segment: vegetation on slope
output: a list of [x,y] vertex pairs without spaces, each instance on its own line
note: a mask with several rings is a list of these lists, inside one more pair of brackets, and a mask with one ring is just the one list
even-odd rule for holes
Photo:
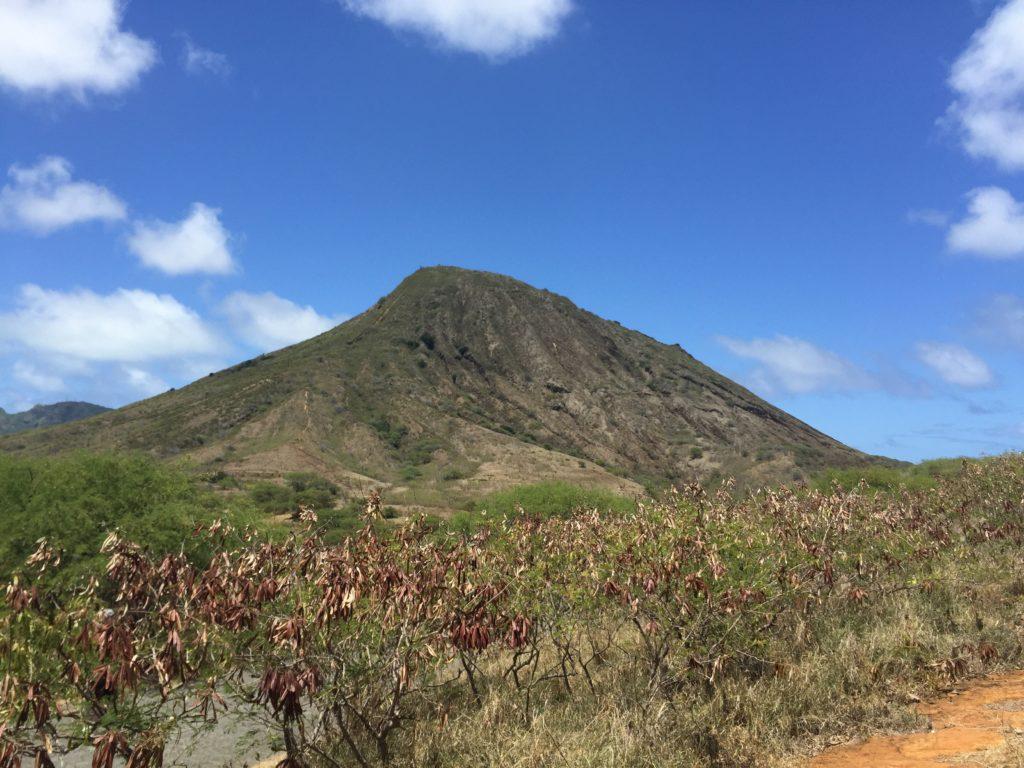
[[334,507],[339,493],[338,485],[314,473],[287,473],[284,485],[268,481],[258,482],[249,487],[249,494],[259,510],[266,514],[290,514],[296,516],[302,507],[324,510]]
[[200,552],[199,543],[187,538],[194,526],[223,518],[240,526],[260,522],[255,510],[245,497],[228,498],[203,491],[184,468],[164,464],[144,455],[82,453],[60,458],[24,458],[0,455],[0,577],[5,578],[36,549],[38,540],[44,537],[63,552],[64,568],[74,573],[96,570],[105,561],[99,553],[101,542],[114,529],[158,554],[177,552],[184,546],[192,555]]
[[519,486],[489,494],[472,504],[474,510],[487,511],[497,521],[515,516],[526,509],[530,514],[541,518],[564,517],[582,509],[597,509],[608,512],[624,513],[634,509],[634,500],[600,489],[589,489],[562,482],[550,481],[542,483]]
[[624,513],[635,508],[636,500],[598,488],[587,488],[559,481],[549,481],[516,486],[489,494],[467,503],[466,508],[455,513],[446,521],[442,521],[442,525],[451,530],[469,534],[489,525],[500,524],[521,514],[526,510],[532,515],[542,519],[553,517],[567,517],[582,510],[597,509],[611,513]]
[[848,491],[860,486],[872,490],[894,493],[904,489],[915,490],[922,490],[936,487],[940,478],[954,475],[961,470],[963,463],[968,459],[935,459],[911,465],[895,466],[884,466],[880,465],[858,468],[830,469],[816,476],[813,485],[820,490],[827,491],[835,485]]
[[805,479],[826,467],[864,465],[870,459],[806,425],[697,361],[678,346],[663,343],[582,310],[567,299],[501,275],[440,267],[417,271],[367,311],[321,336],[209,375],[192,384],[87,421],[0,439],[0,449],[40,455],[76,448],[141,450],[172,458],[184,455],[202,466],[252,478],[301,471],[316,471],[356,495],[382,484],[429,490],[463,500],[480,493],[550,478],[631,495],[649,480],[678,482],[732,476],[756,483]]
[[302,535],[275,542],[217,525],[199,535],[217,553],[211,562],[150,552],[117,535],[106,540],[109,563],[100,590],[68,591],[52,547],[40,545],[10,588],[0,618],[0,651],[8,663],[0,689],[0,767],[35,758],[85,742],[101,766],[121,757],[137,768],[159,765],[164,745],[180,728],[208,724],[226,708],[274,724],[288,753],[284,766],[454,765],[731,766],[767,765],[793,749],[842,736],[879,722],[913,724],[905,702],[958,679],[1003,664],[1020,664],[1024,471],[1023,457],[1009,456],[941,473],[929,487],[898,490],[774,490],[734,499],[724,488],[712,495],[695,485],[664,501],[625,511],[582,510],[566,516],[515,515],[474,536],[448,535],[418,523],[383,532],[369,526],[336,544],[325,543],[312,515]]

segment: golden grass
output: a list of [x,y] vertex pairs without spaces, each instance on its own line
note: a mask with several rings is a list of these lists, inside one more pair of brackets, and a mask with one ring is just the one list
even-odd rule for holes
[[[999,647],[1002,658],[989,669],[1019,665],[1022,637],[1019,602],[1012,593],[1012,578],[1004,577],[962,593],[934,594],[922,599],[920,591],[900,593],[887,600],[858,626],[809,626],[806,644],[774,647],[774,654],[787,660],[777,675],[753,680],[740,674],[725,675],[714,688],[685,690],[671,700],[651,696],[639,671],[628,666],[628,654],[611,654],[592,676],[596,692],[578,696],[553,682],[531,702],[532,717],[527,717],[521,695],[503,686],[487,692],[481,705],[450,701],[451,713],[441,728],[434,722],[419,722],[406,731],[395,765],[464,768],[538,768],[542,766],[668,768],[776,768],[801,764],[825,747],[878,732],[905,732],[925,728],[928,722],[914,711],[914,702],[951,687],[951,681],[931,665],[962,643],[984,637]],[[997,758],[1008,761],[991,765],[1024,766],[1024,739],[1015,739]],[[998,560],[974,566],[965,578],[1000,578]],[[968,674],[983,672],[976,662]]]

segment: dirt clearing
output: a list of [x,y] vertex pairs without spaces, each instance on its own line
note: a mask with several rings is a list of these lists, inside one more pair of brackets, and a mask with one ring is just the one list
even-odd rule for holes
[[825,752],[811,762],[811,768],[866,768],[876,766],[890,768],[923,768],[937,766],[964,766],[993,768],[997,766],[1024,766],[1024,750],[1020,736],[1024,726],[1024,671],[986,678],[970,684],[964,690],[918,706],[918,711],[930,720],[929,730],[910,734],[875,737],[863,743],[836,747]]

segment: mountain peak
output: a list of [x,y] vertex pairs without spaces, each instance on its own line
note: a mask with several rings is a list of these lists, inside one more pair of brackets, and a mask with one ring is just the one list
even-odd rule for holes
[[262,475],[309,469],[328,475],[355,493],[383,485],[398,494],[450,498],[513,484],[554,478],[630,492],[649,479],[675,481],[737,474],[750,482],[801,477],[825,466],[854,464],[868,459],[769,404],[692,358],[687,353],[584,311],[565,298],[504,275],[438,265],[416,271],[367,311],[321,336],[209,376],[189,386],[91,420],[24,437],[20,450],[65,450],[81,446],[143,449],[169,456],[184,454],[236,473]]
[[444,265],[438,265],[420,268],[405,278],[390,295],[398,295],[404,292],[460,289],[475,290],[519,290],[540,291],[532,286],[515,278],[498,273]]
[[109,410],[105,407],[78,401],[65,401],[48,405],[38,404],[23,412],[9,414],[0,407],[0,435],[11,434],[44,427],[63,424],[87,418]]

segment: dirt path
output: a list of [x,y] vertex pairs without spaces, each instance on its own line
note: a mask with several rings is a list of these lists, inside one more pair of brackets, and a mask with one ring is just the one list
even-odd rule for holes
[[1007,754],[1009,747],[1007,739],[1018,734],[1024,727],[1024,671],[988,678],[969,685],[965,691],[919,706],[918,711],[929,719],[931,726],[928,731],[903,735],[875,737],[863,743],[832,748],[811,761],[811,768],[868,768],[874,766],[890,768],[928,768],[953,765],[991,768],[1021,764]]
[[285,752],[275,753],[275,754],[264,760],[258,762],[252,765],[251,768],[274,768],[287,757]]

